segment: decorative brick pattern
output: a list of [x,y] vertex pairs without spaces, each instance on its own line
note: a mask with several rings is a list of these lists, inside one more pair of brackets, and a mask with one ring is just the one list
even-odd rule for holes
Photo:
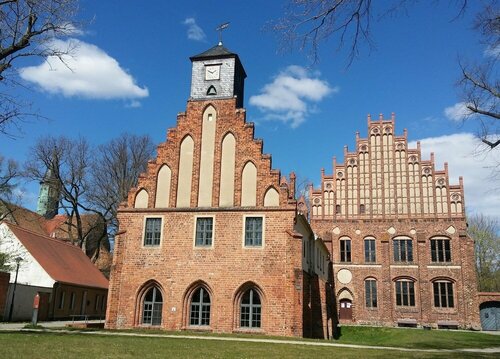
[[[479,308],[477,298],[477,283],[474,259],[474,242],[467,234],[464,208],[454,212],[451,205],[452,196],[446,196],[445,204],[449,210],[438,212],[436,189],[442,185],[458,195],[463,204],[463,184],[461,179],[459,185],[449,185],[447,166],[444,171],[435,171],[433,157],[428,161],[421,161],[420,146],[415,150],[406,150],[426,168],[431,168],[430,174],[437,180],[432,180],[432,192],[427,192],[432,200],[426,203],[431,204],[433,209],[424,213],[423,206],[425,200],[420,179],[427,176],[419,171],[417,177],[410,179],[410,174],[405,174],[402,182],[398,182],[396,174],[386,164],[395,165],[394,156],[389,156],[380,165],[384,172],[376,174],[377,159],[407,148],[406,131],[404,136],[396,137],[393,142],[387,140],[389,151],[370,146],[367,140],[356,137],[357,152],[352,153],[345,150],[345,165],[334,162],[333,176],[327,176],[322,172],[322,189],[311,190],[311,207],[316,209],[312,216],[311,225],[316,233],[326,240],[331,252],[334,270],[335,284],[337,299],[344,292],[352,296],[352,320],[340,320],[362,324],[395,325],[406,323],[436,327],[444,323],[452,323],[463,328],[479,328]],[[434,305],[433,281],[447,280],[453,283],[454,308],[439,308]],[[353,180],[341,184],[344,197],[339,198],[339,173],[348,174],[348,166],[359,163],[360,156],[365,151],[369,152],[369,163],[366,182],[361,181],[362,173]],[[396,306],[395,282],[398,278],[414,281],[416,306]],[[433,262],[431,256],[431,239],[436,237],[449,240],[451,247],[451,262]],[[394,260],[393,238],[403,237],[412,240],[413,258],[412,262],[398,262]],[[375,279],[377,283],[378,302],[376,308],[367,308],[365,302],[365,288],[364,281],[368,278]],[[368,121],[369,133],[373,134],[375,129],[392,135],[394,128],[394,117],[390,120]],[[376,247],[376,262],[365,262],[364,241],[367,237],[375,238]],[[351,262],[340,262],[340,238],[349,238],[351,242]],[[336,274],[342,269],[346,269],[353,275],[349,283],[342,283]],[[358,211],[358,206],[351,206],[351,211],[343,211],[360,198],[366,206],[363,211]],[[402,192],[407,193],[405,207],[397,206]],[[410,193],[407,186],[415,182],[421,187]],[[325,205],[330,205],[333,211],[324,211]],[[376,204],[381,211],[370,211]],[[419,213],[413,213],[412,209],[422,208]],[[330,204],[330,197],[336,205]],[[413,206],[417,202],[421,207]],[[406,186],[398,187],[402,183]]]

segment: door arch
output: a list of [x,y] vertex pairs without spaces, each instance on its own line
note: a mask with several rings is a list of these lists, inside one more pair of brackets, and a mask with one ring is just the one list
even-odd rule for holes
[[488,301],[490,302],[485,302],[480,305],[480,312],[481,326],[483,330],[488,331],[500,331],[500,301]]

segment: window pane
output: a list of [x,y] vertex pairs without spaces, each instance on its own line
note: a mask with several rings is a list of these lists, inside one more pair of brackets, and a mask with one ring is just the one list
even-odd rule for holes
[[410,262],[414,261],[413,260],[413,251],[412,240],[406,240],[408,251],[408,255],[407,260]]
[[213,218],[197,218],[196,227],[196,233],[195,246],[211,246],[212,244],[213,222]]
[[149,289],[144,298],[143,309],[142,323],[150,325],[161,325],[162,311],[162,299],[161,292],[156,287],[152,287],[154,288]]
[[245,221],[245,246],[262,246],[262,217],[247,217]]
[[144,246],[156,246],[160,244],[161,238],[161,228],[162,218],[146,218],[146,221],[144,237]]
[[440,303],[439,288],[439,283],[435,282],[433,283],[434,295],[434,306],[436,307],[440,307]]
[[261,324],[261,305],[260,298],[257,292],[252,289],[248,289],[242,297],[240,309],[240,326],[250,328],[260,328]]

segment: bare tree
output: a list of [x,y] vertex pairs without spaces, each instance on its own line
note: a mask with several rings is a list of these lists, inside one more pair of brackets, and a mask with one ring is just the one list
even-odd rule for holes
[[483,42],[486,47],[485,55],[481,63],[467,66],[460,63],[462,76],[458,84],[461,89],[463,103],[470,112],[464,119],[472,118],[477,119],[480,126],[479,133],[479,137],[485,145],[492,149],[496,147],[500,144],[500,110],[499,106],[500,94],[500,84],[498,76],[498,61],[500,58],[500,6],[491,4],[484,9],[476,18],[476,28],[482,35]]
[[[281,43],[284,48],[293,48],[297,47],[301,50],[308,50],[314,61],[318,61],[318,50],[321,43],[332,38],[337,46],[337,51],[348,48],[348,65],[359,55],[361,45],[368,45],[371,49],[374,45],[371,35],[371,26],[375,1],[369,0],[289,0],[284,15],[272,24],[272,29],[280,34]],[[402,12],[406,13],[409,5],[417,2],[417,0],[400,0],[392,2],[387,2],[383,4],[377,17],[379,21],[389,15],[397,14]],[[466,10],[468,0],[452,0],[457,6],[457,18]]]
[[500,291],[500,250],[499,225],[496,219],[481,215],[473,215],[468,222],[468,232],[475,242],[476,267],[478,276],[478,286],[480,291]]
[[26,165],[26,174],[31,179],[41,181],[46,177],[47,169],[50,169],[60,191],[59,209],[63,210],[66,215],[65,236],[73,243],[79,246],[95,261],[99,257],[101,246],[109,249],[108,235],[113,236],[117,228],[116,212],[120,202],[126,199],[129,189],[136,185],[139,176],[147,167],[147,163],[154,152],[154,147],[149,136],[140,136],[124,134],[95,149],[90,146],[87,141],[81,138],[74,140],[63,137],[56,138],[52,137],[41,138],[31,150],[30,158]]
[[92,191],[89,195],[88,200],[98,212],[102,214],[106,221],[109,233],[113,236],[119,226],[116,219],[116,214],[119,204],[126,199],[130,188],[135,187],[137,183],[139,175],[146,171],[148,162],[152,157],[155,151],[155,147],[150,137],[146,136],[132,135],[125,133],[105,144],[98,147],[97,155],[92,167]]
[[95,233],[96,228],[105,224],[97,220],[91,221],[82,217],[88,213],[89,207],[85,200],[90,190],[90,182],[92,158],[91,149],[87,141],[82,138],[73,140],[63,137],[49,137],[39,139],[31,149],[25,171],[27,176],[32,179],[40,182],[47,180],[46,176],[49,171],[54,190],[60,191],[59,208],[63,210],[67,217],[65,224],[67,237],[70,241],[85,250],[85,246],[89,236]]
[[78,0],[0,0],[0,87],[0,133],[8,134],[11,127],[19,126],[19,122],[29,116],[33,116],[29,109],[29,103],[13,95],[11,89],[19,85],[17,76],[16,65],[19,59],[29,57],[39,57],[58,56],[62,61],[62,56],[68,54],[72,49],[62,49],[54,44],[53,40],[58,37],[69,35],[75,32],[74,18],[78,9]]
[[17,185],[14,180],[20,176],[19,169],[17,163],[13,160],[6,160],[0,153],[0,199],[7,200],[12,196],[14,190]]

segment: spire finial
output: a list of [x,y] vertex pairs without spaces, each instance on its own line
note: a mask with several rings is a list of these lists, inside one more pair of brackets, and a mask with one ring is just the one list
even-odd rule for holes
[[216,31],[219,31],[219,39],[218,46],[222,46],[222,31],[227,28],[229,27],[230,22],[227,22],[220,25],[216,28]]

